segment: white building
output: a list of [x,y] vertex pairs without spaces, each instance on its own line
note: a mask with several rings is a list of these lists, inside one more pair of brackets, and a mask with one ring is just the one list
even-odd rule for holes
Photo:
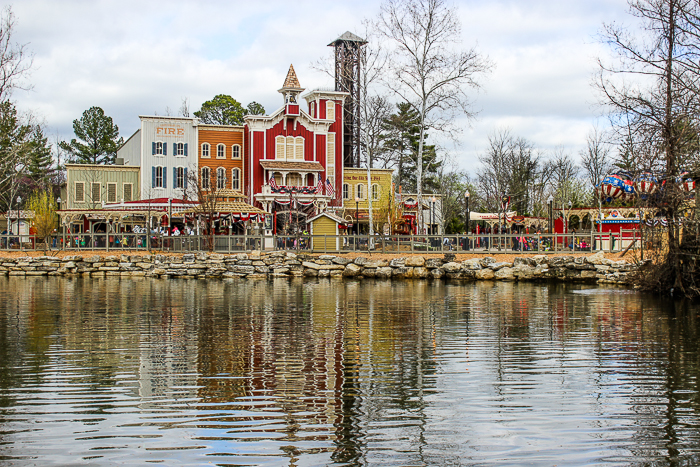
[[164,198],[182,199],[187,185],[188,171],[197,170],[198,142],[197,119],[186,117],[140,116],[141,128],[136,131],[117,152],[117,158],[124,158],[124,163],[128,165],[139,165],[141,169],[141,197],[145,199]]

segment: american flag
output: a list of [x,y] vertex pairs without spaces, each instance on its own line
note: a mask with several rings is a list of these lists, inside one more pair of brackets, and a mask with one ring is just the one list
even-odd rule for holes
[[273,189],[277,189],[278,187],[275,180],[274,175],[275,174],[271,174],[269,181],[269,184]]
[[316,193],[322,195],[323,193],[323,183],[321,178],[319,174],[316,190]]
[[326,195],[329,195],[332,199],[334,196],[334,189],[329,179],[326,179]]

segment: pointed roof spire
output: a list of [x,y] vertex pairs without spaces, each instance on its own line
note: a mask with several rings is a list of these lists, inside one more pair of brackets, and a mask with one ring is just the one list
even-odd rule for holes
[[284,83],[282,88],[301,89],[301,86],[294,70],[293,65],[290,65],[290,67]]

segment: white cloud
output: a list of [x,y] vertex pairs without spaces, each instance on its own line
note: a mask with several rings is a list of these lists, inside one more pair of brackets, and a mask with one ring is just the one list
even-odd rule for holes
[[[282,103],[276,91],[281,86],[290,63],[294,65],[302,85],[308,89],[332,85],[332,80],[309,65],[331,50],[326,45],[346,30],[361,33],[361,19],[377,15],[379,4],[372,0],[328,2],[306,0],[292,4],[286,1],[247,2],[149,1],[77,1],[25,0],[13,6],[18,22],[18,41],[29,42],[36,55],[33,75],[34,91],[14,95],[20,107],[33,110],[44,116],[51,130],[69,139],[72,135],[71,121],[92,105],[102,106],[115,120],[125,137],[138,127],[138,114],[164,113],[166,106],[176,113],[182,97],[189,97],[192,111],[219,92],[229,94],[244,104],[257,100],[270,112]],[[481,116],[468,127],[468,122],[458,122],[464,129],[459,147],[451,150],[460,167],[472,170],[476,165],[476,155],[485,149],[489,133],[506,126],[546,151],[560,144],[577,153],[598,111],[592,105],[597,99],[589,81],[595,68],[594,57],[605,53],[593,37],[603,22],[624,18],[625,0],[593,0],[589,2],[544,0],[479,2],[470,0],[457,3],[463,28],[463,47],[478,44],[477,49],[489,55],[497,67],[483,83],[483,92],[473,96]]]

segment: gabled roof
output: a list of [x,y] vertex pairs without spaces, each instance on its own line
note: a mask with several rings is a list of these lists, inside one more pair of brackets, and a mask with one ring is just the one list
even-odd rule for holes
[[356,35],[348,31],[344,33],[334,41],[327,45],[330,46],[335,46],[339,42],[355,42],[363,45],[367,43],[367,41]]
[[293,65],[290,65],[286,78],[283,85],[283,88],[302,89],[300,83],[294,70]]
[[310,219],[308,219],[307,223],[308,223],[312,222],[321,217],[324,216],[329,218],[335,222],[340,224],[347,225],[348,223],[349,222],[339,217],[334,214],[324,211],[315,216]]

